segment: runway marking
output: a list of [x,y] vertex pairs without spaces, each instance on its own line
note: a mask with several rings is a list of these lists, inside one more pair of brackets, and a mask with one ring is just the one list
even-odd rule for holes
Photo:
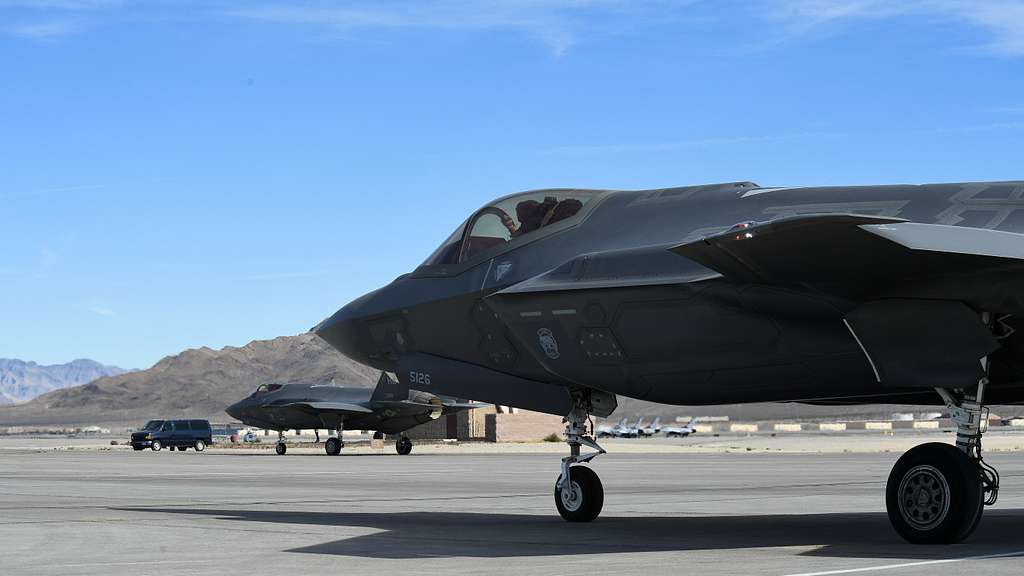
[[1024,556],[1024,551],[1016,551],[1007,553],[946,559],[914,562],[848,569],[844,569],[804,573],[785,575],[788,576],[826,576],[880,571],[916,567],[965,562],[963,561],[994,559]]

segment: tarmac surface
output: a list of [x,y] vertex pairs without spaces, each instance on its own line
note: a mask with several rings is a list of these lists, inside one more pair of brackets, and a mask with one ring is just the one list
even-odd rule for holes
[[528,450],[491,454],[458,450],[397,456],[390,449],[377,454],[362,449],[334,458],[313,450],[278,456],[267,450],[209,450],[205,453],[110,450],[45,450],[0,442],[0,575],[287,574],[658,574],[951,574],[979,571],[989,574],[1024,574],[1024,452],[994,452],[986,459],[1002,472],[1002,491],[997,506],[987,509],[980,528],[966,544],[940,547],[906,545],[890,528],[884,509],[884,482],[898,452],[828,453],[773,452],[663,453],[637,451],[629,441],[607,441],[610,452],[593,462],[607,491],[602,516],[592,524],[568,524],[559,519],[552,500],[559,455]]

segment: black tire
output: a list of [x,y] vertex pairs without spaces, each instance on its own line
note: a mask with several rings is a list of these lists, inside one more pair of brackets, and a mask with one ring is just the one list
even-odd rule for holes
[[326,440],[324,447],[325,447],[325,452],[329,455],[335,456],[340,454],[342,447],[339,438],[331,437]]
[[597,474],[589,467],[577,465],[570,468],[570,481],[572,488],[568,498],[564,498],[561,488],[556,484],[554,491],[554,496],[556,507],[562,518],[570,522],[590,522],[598,517],[603,507],[604,494],[602,484]]
[[287,448],[286,444],[282,443],[278,443],[275,449],[277,454],[279,455],[283,455],[287,452]]
[[162,444],[160,440],[153,440],[151,443],[151,449],[156,452],[156,451],[160,451],[162,448]]
[[205,450],[206,446],[206,442],[202,439],[197,439],[194,444],[193,447],[197,452],[201,452]]
[[176,449],[181,452],[185,452],[187,449],[187,447],[185,446],[180,446]]
[[396,450],[399,455],[407,455],[411,453],[413,447],[413,443],[407,437],[401,437],[396,442]]
[[909,450],[897,461],[890,474],[886,489],[886,505],[889,519],[897,533],[909,542],[917,544],[949,544],[959,542],[968,537],[979,524],[983,507],[983,490],[978,465],[963,452],[954,446],[941,443],[927,443]]

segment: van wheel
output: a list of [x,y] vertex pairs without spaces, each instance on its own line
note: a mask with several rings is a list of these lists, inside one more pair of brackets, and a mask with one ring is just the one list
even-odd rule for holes
[[177,449],[182,452],[186,451],[187,447],[185,446],[179,446]]
[[151,449],[154,451],[160,451],[162,448],[162,444],[160,440],[153,440],[151,444]]
[[199,439],[195,441],[194,448],[197,452],[201,452],[205,450],[206,444],[203,439]]

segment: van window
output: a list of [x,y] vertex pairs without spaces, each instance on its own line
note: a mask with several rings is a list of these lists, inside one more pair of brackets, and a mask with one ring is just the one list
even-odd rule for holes
[[186,431],[190,430],[188,421],[184,420],[174,421],[175,431]]
[[174,427],[172,421],[165,421],[161,430],[162,431],[172,431]]
[[210,429],[210,425],[208,421],[204,420],[190,420],[189,422],[191,430],[205,431]]

